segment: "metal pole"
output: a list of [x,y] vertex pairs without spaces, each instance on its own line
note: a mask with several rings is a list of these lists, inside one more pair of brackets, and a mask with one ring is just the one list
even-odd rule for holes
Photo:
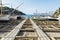
[[1,10],[1,16],[2,14],[2,0],[0,0]]
[[23,4],[22,2],[20,5],[15,8],[12,12],[12,13]]

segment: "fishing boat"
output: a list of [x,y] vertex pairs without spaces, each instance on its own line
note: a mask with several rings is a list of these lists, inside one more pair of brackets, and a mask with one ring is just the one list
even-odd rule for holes
[[2,4],[3,6],[2,1],[3,0],[0,0],[0,11],[1,9],[0,17],[0,21],[9,21],[10,20],[9,16],[10,18],[10,15],[5,15],[1,14],[3,13],[2,6],[3,8]]

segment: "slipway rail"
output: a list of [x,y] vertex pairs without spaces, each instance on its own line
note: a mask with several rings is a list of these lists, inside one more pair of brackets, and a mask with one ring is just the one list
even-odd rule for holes
[[39,40],[50,40],[50,39],[39,27],[34,23],[32,19],[30,19],[31,23],[32,23],[33,27],[37,33],[39,38]]
[[17,35],[21,28],[24,23],[27,19],[24,20],[18,25],[9,33],[4,37],[3,36],[1,40],[14,40],[16,35]]
[[[1,40],[14,40],[16,36],[19,32],[23,25],[26,21],[28,19],[23,20],[19,25],[18,25],[9,33],[4,37],[3,36]],[[34,30],[35,30],[38,36],[38,40],[52,40],[38,27],[40,26],[38,26],[34,23],[32,19],[30,19],[30,21]]]

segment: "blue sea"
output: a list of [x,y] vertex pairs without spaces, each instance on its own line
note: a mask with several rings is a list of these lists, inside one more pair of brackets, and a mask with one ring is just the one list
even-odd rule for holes
[[52,14],[40,13],[42,14],[37,14],[33,15],[29,14],[31,15],[21,15],[26,18],[31,18],[33,16],[46,16],[44,17],[54,15]]

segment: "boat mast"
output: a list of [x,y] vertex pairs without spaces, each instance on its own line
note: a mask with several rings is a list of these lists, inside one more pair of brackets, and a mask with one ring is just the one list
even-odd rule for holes
[[38,16],[38,10],[36,8],[36,16]]
[[0,4],[1,10],[1,16],[2,14],[2,0],[0,0]]
[[36,14],[38,12],[37,8],[36,10]]

